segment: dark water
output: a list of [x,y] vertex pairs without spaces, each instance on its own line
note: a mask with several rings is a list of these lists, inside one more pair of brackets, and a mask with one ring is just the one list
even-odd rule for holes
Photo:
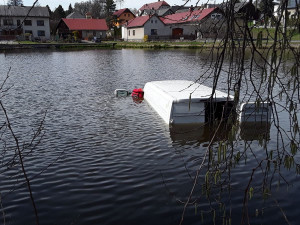
[[[200,52],[194,51],[99,50],[91,51],[57,52],[24,52],[0,54],[1,79],[3,80],[11,66],[10,77],[6,86],[14,85],[2,99],[12,123],[14,129],[22,143],[28,141],[46,110],[45,135],[36,149],[25,157],[24,163],[30,178],[41,224],[179,224],[183,208],[182,202],[186,201],[193,184],[193,177],[203,158],[209,140],[201,129],[187,138],[185,135],[173,135],[169,129],[145,101],[139,105],[130,98],[114,98],[113,91],[118,88],[132,89],[143,87],[146,82],[155,80],[176,79],[195,80],[200,74],[205,72],[207,65]],[[278,175],[274,177],[272,196],[264,201],[258,194],[248,203],[250,224],[284,224],[285,220],[280,208],[284,212],[291,224],[299,224],[298,214],[299,196],[299,177],[294,172],[281,168],[282,175],[289,184],[288,188],[283,179],[276,189]],[[0,188],[6,224],[35,224],[35,219],[26,185],[21,185],[24,181],[19,166],[14,166],[7,171],[1,170],[0,179]],[[264,158],[264,150],[257,140],[250,143],[257,158],[249,156],[246,164],[242,162],[234,167],[231,173],[232,192],[219,193],[228,207],[226,212],[231,212],[232,218],[231,224],[240,224],[244,193],[252,171],[260,157]],[[213,217],[210,212],[201,216],[200,210],[209,211],[210,205],[206,199],[201,198],[197,202],[197,207],[193,204],[188,207],[185,216],[184,224],[213,224]],[[277,142],[275,133],[271,128],[268,148],[275,148]],[[261,184],[264,177],[262,171],[257,173],[254,184]],[[287,116],[283,114],[281,120],[288,126]],[[204,182],[205,170],[200,175],[199,182]],[[236,144],[244,149],[244,139]],[[0,224],[4,222],[2,213],[0,213]],[[201,183],[195,193],[201,193]],[[222,220],[218,219],[215,224],[222,224]]]

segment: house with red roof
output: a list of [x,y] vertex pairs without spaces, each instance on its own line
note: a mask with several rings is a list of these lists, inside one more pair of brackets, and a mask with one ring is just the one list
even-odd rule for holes
[[153,10],[154,12],[156,11],[164,9],[167,9],[171,7],[167,2],[158,0],[157,2],[156,2],[145,4],[139,9],[139,16],[152,14]]
[[116,27],[119,27],[125,23],[135,18],[136,17],[128,8],[124,8],[124,9],[117,10],[117,11],[113,13],[114,21],[115,21],[114,24]]
[[123,36],[124,40],[133,41],[142,41],[146,35],[148,40],[155,40],[178,39],[188,39],[205,38],[209,37],[213,38],[219,35],[220,26],[223,24],[224,20],[222,20],[223,16],[221,12],[218,8],[206,8],[208,9],[192,10],[185,12],[177,13],[161,17],[155,15],[149,15],[138,17],[128,22],[124,29]]
[[62,19],[61,19],[57,27],[57,33],[60,37],[67,38],[70,34],[71,36],[74,31],[79,31],[79,38],[87,40],[92,38],[95,37],[103,39],[101,38],[106,38],[106,32],[108,31],[108,27],[105,19],[71,19],[64,18]]
[[208,35],[215,36],[213,29],[217,24],[221,25],[223,20],[222,21],[223,16],[219,8],[206,8],[204,9],[194,10],[168,15],[162,18],[162,20],[166,26],[170,28],[172,39],[182,38],[186,39],[193,39],[201,37],[210,37]]
[[167,29],[165,25],[160,18],[155,15],[147,15],[145,16],[141,16],[129,21],[128,22],[123,28],[124,28],[122,32],[122,38],[127,41],[144,41],[146,37],[147,38],[154,39],[160,39],[161,37],[168,36],[169,34],[169,30]]

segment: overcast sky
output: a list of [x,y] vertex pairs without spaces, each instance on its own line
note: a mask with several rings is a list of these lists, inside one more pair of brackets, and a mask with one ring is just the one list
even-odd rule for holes
[[[85,1],[83,0],[39,0],[40,5],[43,6],[49,5],[52,11],[60,5],[66,10],[67,10],[70,3],[71,3],[73,7],[75,3]],[[124,3],[122,4],[122,8],[136,8],[138,9],[147,3],[151,3],[156,1],[158,0],[124,0]],[[183,4],[187,1],[185,0],[166,0],[167,3],[171,5],[179,5]],[[33,4],[35,0],[23,0],[23,2],[25,6],[29,6]],[[186,5],[195,5],[199,1],[197,0],[189,0],[188,4]],[[199,4],[208,2],[206,0],[201,0]],[[7,1],[3,0],[1,0],[5,5]],[[117,9],[119,9],[121,5],[117,4]],[[215,1],[211,0],[209,2],[213,3]]]

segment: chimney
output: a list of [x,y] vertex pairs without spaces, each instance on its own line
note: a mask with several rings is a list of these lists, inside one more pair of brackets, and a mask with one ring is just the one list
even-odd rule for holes
[[91,13],[87,12],[86,15],[86,19],[92,19],[92,17]]
[[189,10],[191,11],[189,12],[193,12],[194,8],[192,4]]

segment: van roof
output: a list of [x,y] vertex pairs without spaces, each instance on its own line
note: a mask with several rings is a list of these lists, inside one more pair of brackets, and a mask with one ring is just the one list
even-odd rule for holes
[[[165,80],[163,81],[153,81],[148,83],[148,85],[152,85],[169,95],[173,100],[173,102],[189,102],[191,99],[191,102],[196,102],[203,101],[209,99],[212,93],[212,88],[196,83],[192,81],[182,80]],[[225,101],[227,100],[231,101],[233,100],[233,96],[227,94],[227,93],[216,90],[214,96],[214,100],[217,101]],[[190,100],[190,96],[191,94],[191,98]]]

